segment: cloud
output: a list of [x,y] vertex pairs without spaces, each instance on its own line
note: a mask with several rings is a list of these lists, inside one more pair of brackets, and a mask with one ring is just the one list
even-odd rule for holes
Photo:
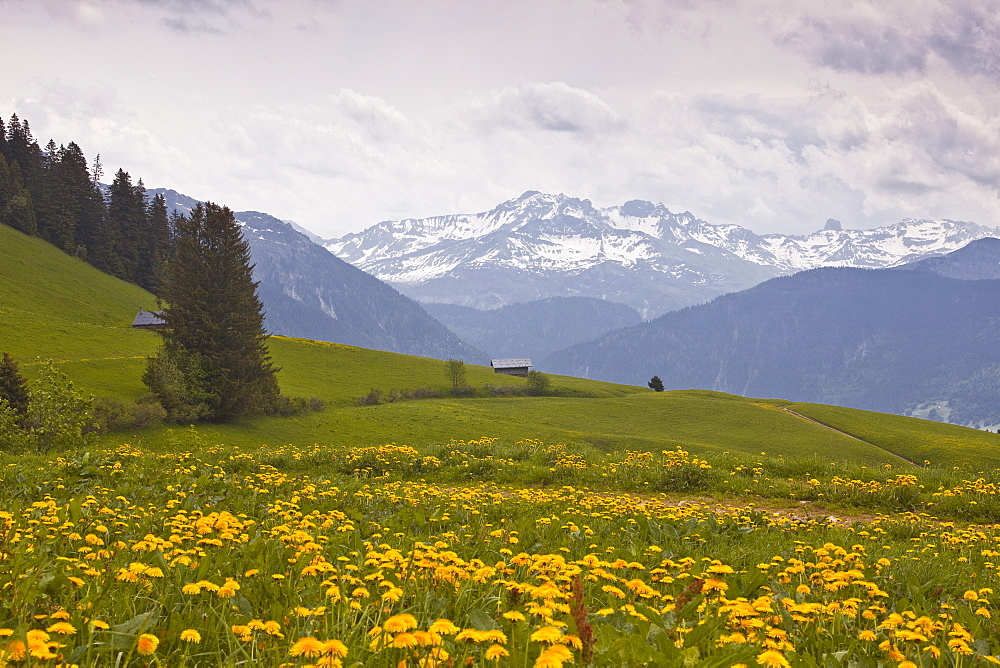
[[925,73],[936,57],[962,76],[985,76],[995,81],[1000,80],[1000,0],[939,0],[917,3],[900,0],[888,0],[878,3],[864,2],[795,4],[799,9],[775,35],[776,42],[802,53],[814,64],[833,69],[875,75],[890,73],[896,74]]
[[936,17],[938,29],[929,36],[932,49],[958,72],[980,75],[1000,82],[1000,3],[995,0],[965,0],[947,5]]
[[174,32],[188,35],[199,34],[226,34],[226,31],[216,25],[204,20],[193,20],[183,17],[170,16],[161,19],[161,23]]
[[464,115],[487,132],[499,128],[581,134],[593,134],[613,129],[619,125],[619,117],[600,97],[588,91],[570,86],[561,82],[548,83],[524,83],[517,86],[494,91],[475,100],[468,107]]

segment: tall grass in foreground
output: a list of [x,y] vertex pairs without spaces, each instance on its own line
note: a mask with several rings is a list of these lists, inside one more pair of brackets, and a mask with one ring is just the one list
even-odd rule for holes
[[[322,448],[265,447],[252,451],[187,442],[180,436],[175,448],[157,453],[126,446],[59,457],[0,460],[0,665],[273,665],[422,666],[717,665],[961,665],[996,661],[1000,638],[994,623],[1000,531],[992,525],[958,527],[916,513],[874,516],[865,522],[782,516],[756,510],[745,501],[761,498],[758,487],[820,496],[839,490],[860,509],[929,502],[975,507],[989,503],[994,477],[963,483],[972,473],[860,468],[728,456],[706,462],[682,452],[604,454],[528,441],[508,445],[489,439],[441,444],[421,451],[397,445],[329,451]],[[699,494],[730,488],[731,504],[677,503],[658,488]]]

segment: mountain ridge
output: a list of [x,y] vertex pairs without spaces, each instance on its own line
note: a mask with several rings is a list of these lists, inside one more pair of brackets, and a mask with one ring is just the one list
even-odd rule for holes
[[615,382],[639,383],[657,374],[669,389],[701,389],[943,419],[958,424],[997,428],[1000,419],[1000,279],[962,280],[927,271],[826,267],[775,278],[748,289],[718,297],[711,302],[668,313],[646,323],[610,332],[596,339],[554,353],[539,363],[541,370]]
[[[255,278],[259,283],[258,292],[265,308],[265,327],[271,333],[442,359],[463,358],[471,362],[484,363],[489,360],[486,354],[466,344],[426,312],[420,305],[374,277],[330,254],[289,223],[263,212],[241,211],[233,213],[250,245]],[[164,195],[168,210],[187,214],[199,201],[170,189],[156,188],[146,191],[149,197],[159,194]]]
[[323,245],[331,252],[387,282],[418,301],[454,303],[483,309],[556,296],[589,296],[628,304],[647,318],[751,286],[778,275],[824,266],[890,267],[956,249],[977,238],[1000,235],[1000,230],[962,221],[909,219],[870,230],[837,229],[837,224],[807,235],[758,234],[736,224],[712,225],[687,212],[674,213],[661,204],[635,199],[618,206],[596,208],[590,200],[528,191],[485,212],[381,222],[361,231],[329,240]]

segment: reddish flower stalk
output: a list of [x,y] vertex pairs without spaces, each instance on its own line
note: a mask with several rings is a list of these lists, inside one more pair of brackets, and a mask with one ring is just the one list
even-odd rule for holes
[[682,608],[693,599],[693,598],[701,593],[705,583],[704,579],[699,578],[692,581],[690,585],[678,596],[675,602],[675,612],[679,615]]
[[584,602],[583,580],[577,575],[573,577],[571,608],[571,615],[576,624],[578,636],[582,643],[581,660],[582,665],[591,665],[593,661],[594,645],[596,641],[593,628],[587,620],[587,608]]

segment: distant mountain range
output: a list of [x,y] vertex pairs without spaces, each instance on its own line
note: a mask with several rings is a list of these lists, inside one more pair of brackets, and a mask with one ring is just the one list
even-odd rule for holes
[[[379,280],[335,257],[286,222],[264,213],[243,210],[234,215],[243,226],[244,236],[250,243],[255,279],[260,282],[258,291],[266,312],[265,328],[272,333],[342,343],[376,349],[444,359],[460,358],[477,363],[488,363],[487,355],[466,344],[422,309],[420,305]],[[199,201],[175,191],[161,188],[147,190],[148,197],[163,194],[169,211],[188,213]]]
[[979,238],[1000,235],[1000,230],[971,223],[946,220],[908,220],[871,230],[845,230],[835,221],[828,221],[826,229],[802,236],[773,234],[759,235],[737,225],[711,225],[687,212],[674,214],[661,204],[635,200],[610,208],[595,208],[589,200],[529,191],[486,212],[382,222],[363,231],[327,241],[326,249],[421,302],[441,302],[486,309],[558,296],[586,296],[627,304],[647,318],[749,287],[776,276],[824,266],[884,268],[955,250]]
[[626,305],[588,297],[555,297],[531,302],[512,304],[497,309],[483,311],[460,305],[440,303],[425,303],[423,308],[462,339],[478,349],[488,351],[494,358],[526,358],[538,360],[558,350],[596,338],[613,329],[634,325],[643,321],[637,311]]
[[650,322],[618,330],[551,355],[537,365],[541,370],[638,385],[657,374],[669,389],[712,389],[746,396],[790,399],[926,417],[975,426],[1000,426],[1000,281],[995,278],[1000,266],[1000,239],[982,239],[943,257],[924,259],[897,270],[822,268],[773,279],[750,289],[718,297],[709,303],[666,314]]

